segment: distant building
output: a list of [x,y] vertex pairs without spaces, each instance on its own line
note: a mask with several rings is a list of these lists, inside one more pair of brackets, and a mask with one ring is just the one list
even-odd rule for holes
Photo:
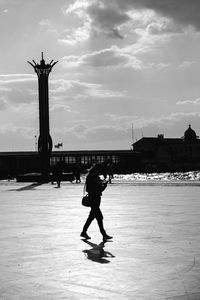
[[149,172],[158,171],[179,171],[200,170],[200,140],[195,131],[191,128],[190,124],[188,128],[184,133],[184,136],[180,138],[164,138],[164,134],[160,134],[156,137],[144,137],[133,144],[133,150],[141,153],[141,170]]
[[[89,168],[96,163],[104,163],[109,161],[113,168],[113,172],[116,174],[123,174],[137,172],[140,168],[140,153],[130,150],[83,150],[65,151],[53,151],[51,155],[50,160],[51,170],[53,170],[55,165],[62,162],[63,166],[63,173],[67,173],[74,172],[75,167],[79,165],[81,173],[86,173]],[[15,178],[27,173],[40,173],[40,161],[38,153],[39,152],[33,151],[23,152],[0,152],[0,179],[11,178]]]
[[[109,161],[112,165],[114,174],[128,174],[136,172],[170,172],[183,171],[200,170],[200,140],[195,131],[190,126],[185,132],[183,137],[179,138],[165,138],[163,134],[160,134],[156,137],[144,137],[133,144],[133,150],[89,150],[59,151],[54,151],[51,153],[50,162],[51,169],[61,161],[63,164],[63,173],[66,174],[74,171],[75,166],[79,165],[82,173],[85,173],[90,167],[96,163],[104,163]],[[37,151],[23,152],[0,152],[0,179],[11,178],[15,178],[27,173],[33,173],[35,174],[40,172],[40,158]]]

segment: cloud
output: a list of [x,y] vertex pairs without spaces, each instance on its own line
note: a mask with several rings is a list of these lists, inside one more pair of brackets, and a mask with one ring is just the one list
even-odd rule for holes
[[89,1],[87,0],[83,1],[77,0],[74,4],[69,6],[70,7],[64,11],[66,15],[70,14],[74,14],[81,20],[83,25],[74,31],[74,36],[76,31],[80,32],[81,30],[84,32],[87,26],[87,37],[95,37],[103,34],[104,35],[111,38],[122,39],[128,34],[132,34],[134,29],[135,30],[138,28],[144,28],[149,26],[149,32],[156,33],[167,32],[170,26],[170,22],[166,17],[158,16],[155,12],[151,10],[146,8],[138,10],[138,6],[134,7],[134,1],[132,1],[132,5],[129,5],[128,1],[124,1],[122,6],[118,1],[103,1],[98,0],[94,1]]
[[119,29],[117,28],[113,28],[110,33],[111,33],[111,37],[112,36],[114,35],[116,38],[123,39],[124,39],[124,36],[121,34]]
[[180,112],[178,113],[172,113],[168,115],[162,115],[159,117],[152,117],[150,118],[142,116],[132,115],[125,115],[109,114],[105,114],[106,117],[110,119],[113,123],[117,123],[118,124],[124,128],[131,128],[132,123],[135,129],[136,128],[146,128],[153,125],[158,127],[161,126],[165,125],[165,127],[175,125],[173,124],[187,118],[191,118],[195,117],[200,116],[200,112],[194,112],[186,113]]
[[17,126],[11,123],[6,123],[8,124],[1,125],[0,128],[0,134],[7,135],[13,135],[18,138],[22,138],[21,137],[28,139],[32,139],[35,133],[35,128],[28,127],[22,126]]
[[7,84],[16,83],[20,83],[24,82],[26,83],[36,81],[36,77],[35,75],[27,74],[0,74],[0,85]]
[[185,69],[189,68],[195,64],[197,62],[193,61],[183,61],[179,66],[180,69]]
[[177,105],[186,105],[191,104],[189,105],[193,104],[192,105],[200,104],[200,98],[196,98],[198,99],[190,100],[184,100],[176,102]]
[[37,97],[35,92],[31,90],[23,88],[15,88],[5,94],[7,101],[13,104],[22,104],[24,103],[29,104],[37,101]]
[[5,110],[7,107],[7,103],[4,97],[0,97],[0,111],[3,110]]
[[[72,16],[76,17],[78,21],[74,23],[76,24],[73,28],[73,25],[69,28],[66,28],[61,35],[61,36],[58,40],[58,42],[67,44],[75,46],[78,43],[87,41],[90,37],[91,25],[91,20],[89,16],[86,11],[87,7],[93,2],[92,0],[90,4],[88,3],[90,2],[82,0],[78,0],[71,4],[66,8],[66,7],[62,9],[63,13],[66,17],[67,18],[72,15]],[[72,25],[74,21],[72,18]]]
[[198,117],[200,116],[200,112],[198,112],[194,111],[196,112],[191,112],[187,113],[183,112],[176,113],[172,113],[166,116],[162,115],[161,117],[157,118],[154,119],[154,121],[168,125],[172,122],[173,123],[177,122],[186,118],[194,117],[198,116]]
[[155,15],[155,18],[148,24],[147,29],[150,34],[157,35],[169,34],[178,33],[181,31],[182,31],[182,28],[180,26],[176,25],[175,25],[173,21],[168,19],[164,17],[159,17]]
[[[51,110],[56,111],[70,111],[69,105],[68,107],[65,102],[67,100],[69,101],[79,99],[90,99],[113,98],[124,97],[124,92],[112,90],[113,89],[104,88],[102,84],[76,80],[68,80],[61,78],[59,79],[54,79],[50,80],[50,90]],[[0,110],[5,110],[8,106],[17,111],[24,110],[33,109],[33,106],[38,103],[38,94],[37,77],[24,74],[8,74],[6,75],[0,75]],[[25,109],[25,104],[27,106]]]
[[51,104],[50,110],[51,112],[56,113],[65,112],[63,113],[70,112],[71,114],[71,110],[69,106],[68,105],[60,104],[53,104],[52,106]]
[[62,35],[63,36],[58,39],[59,44],[60,43],[62,43],[74,46],[75,45],[78,43],[84,42],[88,40],[90,36],[90,26],[88,22],[84,22],[84,25],[81,27],[76,28],[75,30],[69,29],[65,29]]
[[183,31],[185,27],[192,26],[199,31],[200,27],[200,21],[198,12],[200,9],[200,2],[197,0],[175,0],[177,1],[169,0],[160,1],[156,0],[105,0],[77,0],[63,11],[66,16],[71,15],[75,16],[82,21],[82,25],[77,28],[71,30],[71,38],[69,32],[67,36],[59,40],[73,45],[81,41],[85,41],[90,38],[98,36],[103,34],[108,37],[118,39],[123,39],[126,35],[131,33],[139,28],[148,28],[150,34],[163,34]]
[[77,99],[82,98],[80,99],[89,98],[93,99],[106,98],[112,98],[125,96],[123,92],[114,91],[109,89],[105,89],[101,84],[88,82],[82,82],[78,80],[72,80],[58,79],[56,80],[52,80],[51,83],[52,88],[51,89],[51,93],[53,97],[57,97],[65,99]]
[[93,33],[93,34],[97,34],[102,32],[106,35],[115,38],[123,38],[122,34],[120,34],[120,26],[125,23],[129,21],[130,19],[129,15],[125,12],[122,12],[114,7],[112,7],[108,5],[104,5],[103,6],[101,2],[98,3],[88,6],[87,11],[92,21],[91,20],[91,25]]
[[[104,49],[89,51],[79,56],[77,55],[70,55],[63,57],[61,61],[64,66],[70,68],[82,66],[99,67],[130,67],[136,69],[140,69],[145,67],[142,62],[140,56],[156,49],[164,43],[169,40],[170,35],[166,34],[172,31],[169,27],[169,20],[163,17],[158,17],[154,12],[144,11],[140,12],[136,11],[129,11],[130,16],[128,21],[124,22],[122,27],[124,31],[122,35],[121,31],[116,27],[110,27],[109,32],[104,30],[107,26],[105,19],[103,24],[98,23],[99,32],[102,30],[108,37],[114,33],[118,38],[123,39],[125,35],[129,35],[129,39],[126,43],[126,46],[122,47],[115,45],[103,48],[104,43],[100,46]],[[92,37],[92,33],[87,30],[87,38]],[[132,35],[136,36],[134,42],[130,39]],[[74,43],[73,41],[67,40],[66,43]]]
[[48,19],[42,19],[41,21],[40,19],[39,25],[47,30],[47,32],[54,33],[57,35],[58,34],[58,30],[56,29],[54,24]]
[[[109,36],[113,38],[117,38],[122,39],[123,37],[120,31],[120,26],[130,20],[129,16],[126,12],[122,12],[116,8],[113,7],[107,4],[105,5],[102,1],[88,0],[83,1],[81,0],[77,0],[66,9],[64,10],[64,14],[67,15],[72,14],[76,16],[80,20],[82,20],[82,26],[74,30],[71,36],[78,37],[79,33],[84,33],[84,37],[88,38],[91,36],[97,36],[102,34]],[[75,45],[75,42],[80,41],[77,37],[73,39]],[[66,41],[69,41],[71,39],[66,38]]]
[[[135,138],[142,138],[142,136],[157,136],[157,134],[162,133],[170,137],[181,137],[187,128],[189,123],[191,123],[193,128],[195,129],[199,122],[200,112],[183,113],[181,112],[158,117],[153,117],[149,118],[144,116],[130,115],[123,115],[106,114],[107,119],[104,117],[104,125],[100,124],[95,125],[92,121],[89,124],[87,120],[83,120],[78,124],[72,126],[72,123],[69,123],[68,127],[57,128],[53,128],[52,133],[56,138],[61,140],[66,144],[71,140],[73,145],[77,145],[78,149],[86,147],[86,148],[90,147],[93,149],[97,147],[102,149],[108,145],[112,147],[123,147],[121,148],[129,147],[131,143],[131,129],[133,124]],[[177,136],[173,135],[175,134],[174,128],[176,128],[176,132]]]
[[[177,1],[171,0],[163,0],[165,1],[151,0],[111,0],[112,4],[117,6],[119,10],[125,11],[135,9],[150,9],[159,14],[171,19],[176,23],[179,23],[186,26],[191,25],[195,27],[198,31],[200,28],[200,17],[199,19],[200,2],[197,0],[175,0]],[[107,2],[104,0],[101,1],[105,4]]]
[[103,140],[105,141],[122,140],[127,138],[127,130],[123,128],[121,128],[117,126],[102,125],[102,126],[91,127],[86,130],[85,133],[86,136],[89,141],[97,142]]
[[[112,46],[112,47],[105,49],[88,53],[81,56],[66,56],[62,58],[62,62],[64,66],[69,67],[77,67],[83,65],[87,65],[93,67],[131,67],[136,69],[140,69],[142,66],[142,62],[132,53],[134,50],[130,48],[124,48],[120,49],[120,48],[116,46]],[[135,49],[135,53],[139,51]]]
[[75,13],[79,16],[82,16],[83,12],[83,9],[87,9],[90,5],[91,3],[95,3],[97,1],[91,0],[90,1],[90,2],[87,0],[77,0],[75,1],[74,2],[74,3],[69,5],[66,9],[63,9],[63,12],[66,14],[71,13]]
[[73,55],[66,56],[61,59],[61,62],[64,67],[70,68],[82,66],[99,67],[130,67],[134,69],[141,69],[145,67],[140,57],[142,55],[152,51],[154,47],[156,48],[163,43],[166,39],[166,37],[160,38],[160,36],[154,35],[150,35],[147,29],[140,29],[138,32],[139,38],[136,43],[132,43],[121,48],[116,45],[111,46],[111,47],[89,52],[85,54],[79,56]]
[[[66,36],[58,41],[75,46],[77,42],[83,42],[90,39],[90,48],[95,49],[81,55],[70,55],[63,57],[62,64],[70,68],[83,66],[98,67],[130,67],[136,69],[141,69],[148,66],[143,64],[140,56],[157,49],[170,38],[173,33],[182,30],[172,20],[163,15],[158,15],[157,11],[152,10],[148,7],[138,5],[137,1],[130,1],[126,0],[122,2],[118,1],[103,1],[98,0],[90,1],[77,0],[65,10],[65,15],[73,14],[80,20],[82,20],[82,24],[74,28],[66,30]],[[126,46],[122,47],[115,45],[103,48],[105,41],[100,45],[100,49],[96,50],[95,42],[97,37],[102,35],[119,40],[125,39]]]
[[84,124],[80,124],[69,128],[65,128],[59,129],[56,130],[56,134],[63,135],[64,138],[65,136],[65,139],[76,139],[80,141],[86,141],[90,143],[95,143],[101,141],[110,141],[122,139],[126,139],[127,137],[127,131],[126,129],[111,125],[110,125],[88,126]]
[[142,131],[146,136],[157,136],[158,133],[162,132],[163,128],[165,128],[164,134],[168,133],[174,135],[174,127],[176,126],[180,127],[180,136],[184,131],[189,123],[196,123],[196,121],[200,116],[200,112],[183,113],[182,112],[178,113],[173,113],[165,116],[148,118],[140,116],[130,115],[121,116],[112,114],[112,115],[107,114],[108,118],[112,119],[112,123],[108,124],[92,126],[92,124],[88,125],[84,122],[71,127],[54,129],[55,134],[66,140],[72,140],[75,142],[79,141],[89,144],[101,142],[118,141],[126,140],[127,142],[130,138],[130,144],[131,142],[131,129],[133,125],[136,136],[141,136]]
[[36,81],[36,76],[31,75],[27,74],[1,74],[0,77],[0,85],[1,97],[1,101],[4,105],[1,105],[1,109],[6,108],[8,104],[16,106],[17,105],[18,106],[25,103],[29,104],[35,102],[37,98],[37,90],[35,90],[34,85]]
[[108,113],[106,113],[105,116],[107,118],[111,121],[115,123],[120,123],[129,122],[133,123],[132,122],[138,119],[138,117],[134,115],[123,115]]

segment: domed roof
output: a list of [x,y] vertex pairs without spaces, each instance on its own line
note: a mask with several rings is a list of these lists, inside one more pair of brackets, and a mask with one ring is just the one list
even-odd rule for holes
[[189,123],[189,128],[185,131],[184,135],[184,139],[187,140],[191,141],[192,140],[196,140],[197,138],[196,132],[192,129],[190,124]]

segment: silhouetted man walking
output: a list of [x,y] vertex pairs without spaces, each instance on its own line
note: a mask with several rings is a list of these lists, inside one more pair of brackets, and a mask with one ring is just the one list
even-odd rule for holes
[[107,234],[104,228],[103,223],[103,217],[102,213],[100,209],[101,196],[103,191],[104,191],[107,186],[107,182],[103,182],[100,178],[99,175],[101,172],[101,166],[100,164],[96,164],[95,166],[91,168],[88,175],[86,179],[86,193],[87,191],[90,199],[91,206],[91,210],[84,226],[82,231],[81,236],[87,239],[91,238],[87,235],[87,231],[92,221],[96,218],[100,231],[103,237],[103,240],[111,239],[112,237],[108,235]]

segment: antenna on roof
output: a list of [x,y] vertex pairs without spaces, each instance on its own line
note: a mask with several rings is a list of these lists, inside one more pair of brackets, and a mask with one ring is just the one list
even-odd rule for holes
[[134,143],[134,134],[133,123],[132,126],[132,143]]

